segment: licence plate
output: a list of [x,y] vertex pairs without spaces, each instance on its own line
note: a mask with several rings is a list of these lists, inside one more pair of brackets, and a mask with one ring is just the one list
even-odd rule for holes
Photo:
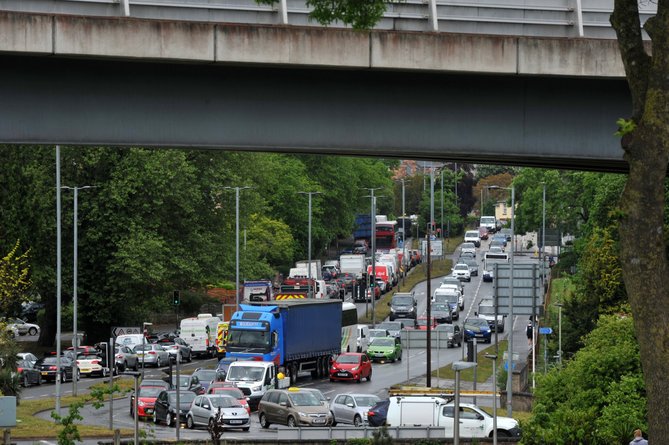
[[315,418],[317,419],[313,419],[313,423],[315,423],[320,424],[325,423],[325,419],[319,418]]
[[344,377],[348,376],[348,373],[343,372],[339,372],[338,371],[337,376]]
[[40,373],[44,376],[47,376],[48,374],[48,372],[42,372]]
[[79,372],[84,373],[90,373],[91,371],[91,369],[85,368],[79,370],[81,371]]
[[484,337],[484,334],[475,334],[475,337]]
[[229,420],[230,424],[241,424],[244,422],[241,420]]
[[376,357],[384,357],[384,354],[376,353],[373,355]]

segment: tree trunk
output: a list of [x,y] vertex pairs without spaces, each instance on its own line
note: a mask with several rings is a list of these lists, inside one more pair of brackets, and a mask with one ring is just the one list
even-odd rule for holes
[[622,145],[630,170],[626,186],[622,196],[620,233],[623,276],[634,318],[636,336],[639,342],[641,360],[646,388],[649,430],[651,443],[664,442],[669,436],[669,385],[665,384],[669,371],[669,274],[664,241],[665,182],[669,158],[669,58],[669,3],[665,0],[658,0],[658,13],[644,25],[652,41],[652,57],[645,53],[639,21],[637,0],[616,0],[611,22],[616,31],[632,98],[632,117],[637,127],[622,137]]

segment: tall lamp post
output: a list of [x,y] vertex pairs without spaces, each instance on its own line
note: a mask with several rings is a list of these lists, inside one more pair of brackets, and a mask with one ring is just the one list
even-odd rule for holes
[[[73,190],[74,194],[73,237],[74,237],[73,256],[73,340],[74,354],[75,360],[73,360],[73,373],[72,386],[73,396],[77,396],[77,378],[76,378],[78,369],[76,361],[78,345],[78,300],[77,295],[78,247],[78,191],[93,188],[96,186],[86,186],[76,187],[62,186],[61,188],[69,190]],[[111,369],[111,362],[110,357],[107,357],[107,364]]]
[[514,260],[515,238],[515,189],[513,185],[510,187],[502,187],[494,185],[489,185],[487,189],[502,189],[511,191],[511,210],[512,214],[511,225],[511,237],[512,239],[510,253],[510,272],[508,308],[509,317],[511,324],[511,329],[508,338],[507,377],[507,412],[508,417],[512,417],[512,398],[513,390],[512,386],[513,370],[513,328],[514,314],[513,310],[514,282]]
[[312,196],[321,193],[317,191],[307,192],[301,191],[297,194],[308,195],[308,273],[308,298],[313,298],[312,281],[312,277],[311,270],[312,266],[311,255],[311,242],[312,214]]
[[[62,289],[61,270],[61,204],[61,187],[60,164],[60,146],[56,144],[56,200],[57,226],[56,230],[57,246],[57,284],[56,307],[56,365],[59,373],[61,366],[61,293]],[[60,377],[55,379],[56,394],[55,407],[56,413],[60,415],[61,399]]]
[[497,445],[497,367],[496,363],[498,355],[494,354],[485,354],[485,358],[491,359],[493,362],[493,398],[493,445]]
[[[403,263],[405,264],[407,263],[406,248],[407,236],[405,222],[406,222],[405,203],[405,179],[403,178],[401,179],[402,189],[402,225],[403,237],[402,241],[403,253]],[[407,271],[405,269],[402,278],[402,284],[404,284]],[[404,265],[401,266],[404,267]]]
[[454,445],[459,445],[460,434],[459,427],[460,422],[459,418],[460,398],[460,371],[471,368],[477,366],[476,362],[457,361],[452,363],[452,367],[455,372],[454,406]]
[[[376,281],[375,283],[376,275],[376,262],[375,258],[376,244],[376,200],[377,196],[373,195],[375,191],[380,189],[380,187],[375,188],[368,188],[370,195],[364,196],[371,198],[371,247],[372,269],[372,273],[370,279],[370,292],[372,304],[372,327],[375,327],[375,293]],[[363,290],[366,294],[367,289]]]
[[236,235],[235,239],[236,251],[235,261],[236,265],[235,281],[236,303],[236,311],[238,311],[240,302],[239,281],[239,232],[240,234],[239,226],[240,228],[239,219],[239,201],[240,191],[243,190],[252,188],[253,187],[246,186],[238,187],[240,186],[234,187],[227,186],[222,188],[225,190],[235,190],[236,214]]

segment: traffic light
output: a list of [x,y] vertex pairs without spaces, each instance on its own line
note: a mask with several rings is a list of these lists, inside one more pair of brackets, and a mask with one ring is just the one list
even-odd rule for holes
[[180,303],[180,291],[176,290],[178,291],[173,291],[173,304],[175,305],[179,305]]

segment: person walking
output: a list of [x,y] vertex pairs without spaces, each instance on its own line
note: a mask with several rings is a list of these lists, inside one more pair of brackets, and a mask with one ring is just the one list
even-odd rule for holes
[[531,319],[531,317],[526,328],[526,334],[528,341],[528,347],[532,349],[533,341],[533,323]]
[[634,431],[634,438],[630,443],[629,445],[648,445],[648,441],[647,440],[643,438],[642,432],[639,428]]

